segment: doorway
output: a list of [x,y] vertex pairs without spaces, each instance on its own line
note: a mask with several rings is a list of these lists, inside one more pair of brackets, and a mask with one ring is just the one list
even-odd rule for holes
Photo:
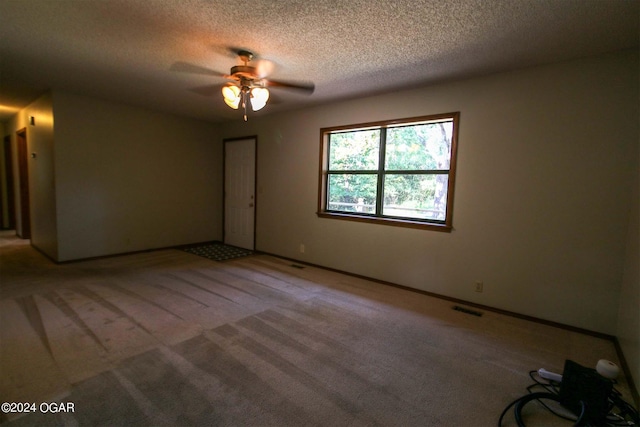
[[255,228],[256,196],[255,192],[256,182],[256,153],[257,137],[247,137],[236,139],[224,139],[224,232],[223,239],[224,243],[230,245],[251,250],[255,250]]
[[26,127],[16,132],[17,138],[18,169],[19,187],[20,213],[21,225],[20,230],[17,231],[18,236],[24,239],[31,239],[31,233],[30,205],[29,182],[28,157],[27,136]]

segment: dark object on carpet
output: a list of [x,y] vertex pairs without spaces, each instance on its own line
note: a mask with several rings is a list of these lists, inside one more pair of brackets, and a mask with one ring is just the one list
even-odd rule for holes
[[609,410],[608,403],[608,399],[611,394],[613,386],[613,381],[603,377],[594,369],[584,367],[570,360],[566,359],[559,394],[559,400],[562,405],[586,420],[588,424],[597,426],[607,424],[606,419]]
[[210,243],[178,248],[184,251],[203,257],[217,261],[221,261],[252,255],[253,251],[246,249],[228,245],[221,243]]

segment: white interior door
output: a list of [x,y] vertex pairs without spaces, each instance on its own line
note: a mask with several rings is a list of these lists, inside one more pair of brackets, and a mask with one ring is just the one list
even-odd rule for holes
[[225,200],[224,243],[235,246],[252,250],[254,249],[255,235],[255,214],[256,200],[255,196],[256,142],[255,137],[246,139],[225,141]]

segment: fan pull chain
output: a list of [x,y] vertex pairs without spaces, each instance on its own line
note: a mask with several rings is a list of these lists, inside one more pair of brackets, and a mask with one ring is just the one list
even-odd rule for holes
[[244,115],[243,117],[245,122],[249,121],[248,120],[247,113],[247,92],[243,90],[242,95],[242,103],[243,105]]

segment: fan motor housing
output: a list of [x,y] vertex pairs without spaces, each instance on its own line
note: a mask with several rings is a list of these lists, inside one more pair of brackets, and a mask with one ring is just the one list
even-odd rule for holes
[[249,79],[256,79],[257,77],[256,68],[252,66],[244,65],[238,65],[231,68],[231,75],[234,76],[241,77]]

